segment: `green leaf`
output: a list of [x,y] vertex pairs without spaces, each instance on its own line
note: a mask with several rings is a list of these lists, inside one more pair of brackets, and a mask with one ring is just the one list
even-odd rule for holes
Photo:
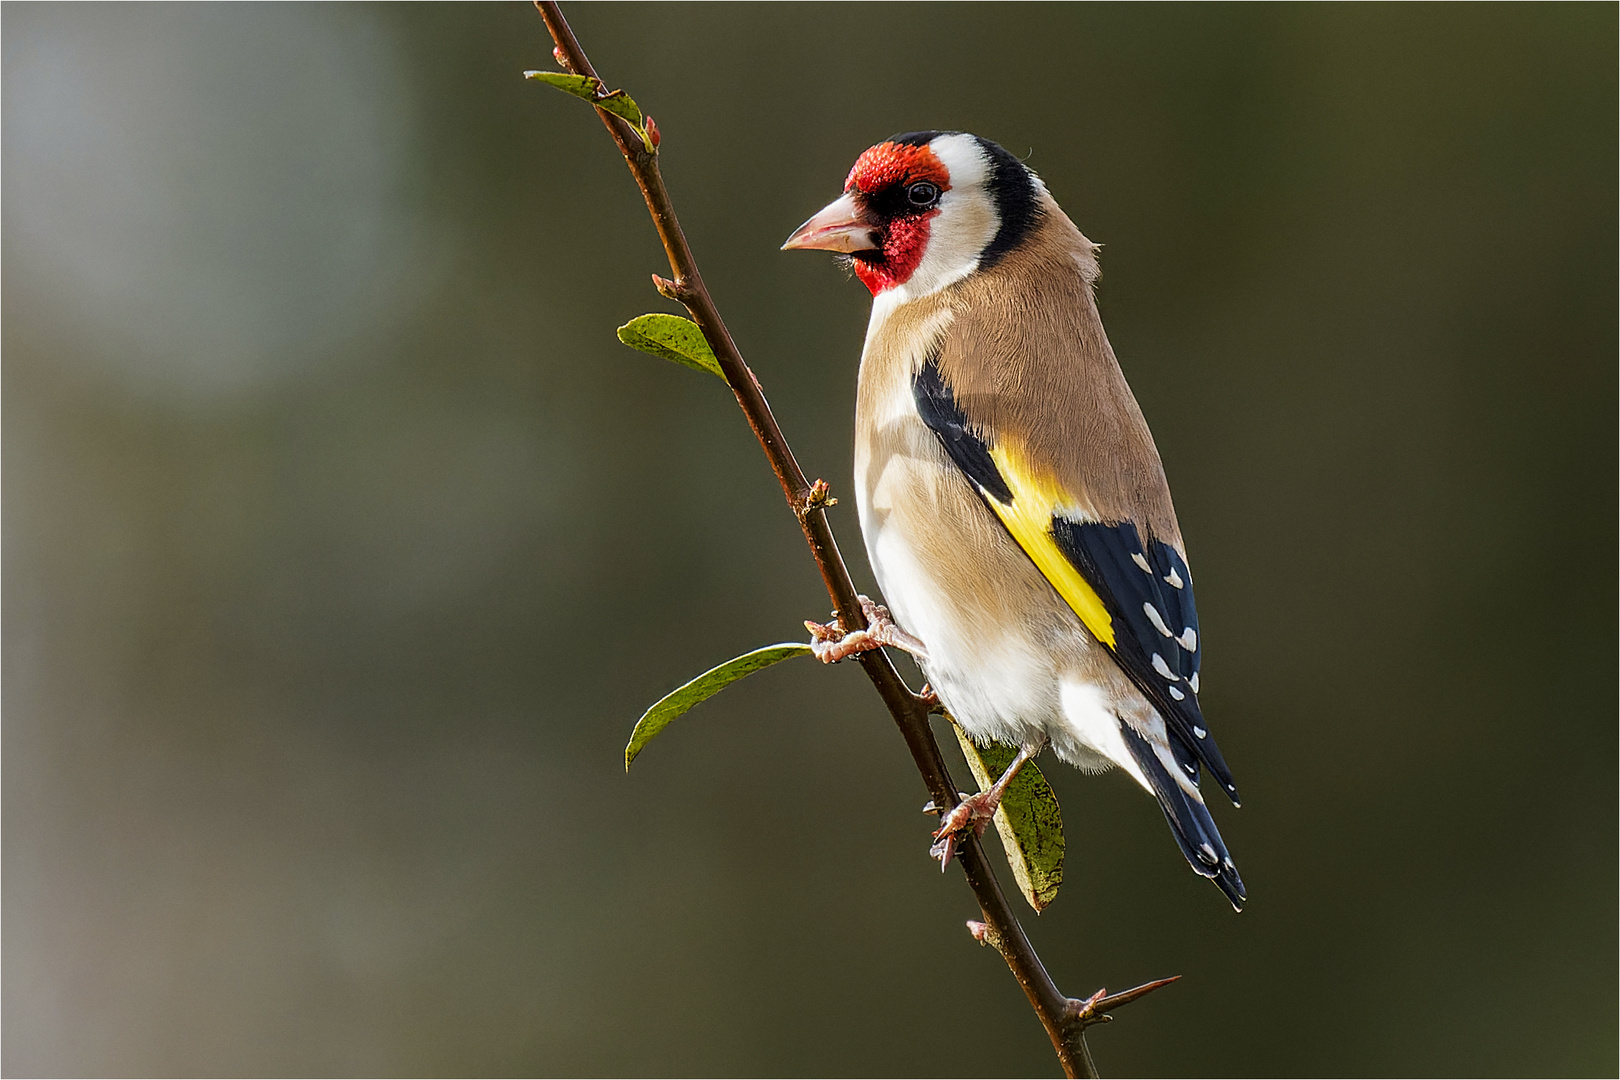
[[651,152],[653,148],[646,132],[645,119],[638,105],[622,90],[617,90],[596,99],[594,104],[625,119],[635,127],[647,145],[647,149]]
[[666,696],[647,710],[637,723],[625,751],[626,771],[643,748],[671,722],[694,706],[712,696],[728,685],[752,673],[791,657],[813,653],[809,645],[800,643],[784,643],[761,648],[739,656],[704,673]]
[[692,320],[668,314],[654,313],[635,318],[616,330],[619,340],[630,347],[715,375],[724,381],[724,376],[713,352],[698,326]]
[[[1053,791],[1033,761],[1027,762],[1010,784],[993,819],[1015,879],[1026,900],[1038,913],[1054,899],[1062,882],[1064,849],[1061,810]],[[998,744],[978,748],[952,720],[954,732],[981,791],[988,789],[1003,773],[1016,755],[1015,749]]]
[[525,71],[525,78],[543,82],[594,104],[601,87],[600,80],[587,76],[539,71]]
[[525,78],[543,82],[588,102],[628,121],[636,130],[648,153],[655,153],[656,149],[644,115],[634,100],[622,90],[603,93],[601,80],[587,76],[539,71],[525,71]]

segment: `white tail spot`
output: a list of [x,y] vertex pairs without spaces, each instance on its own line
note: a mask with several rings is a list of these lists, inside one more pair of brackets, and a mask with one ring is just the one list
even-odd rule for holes
[[1186,627],[1182,635],[1175,640],[1188,652],[1197,652],[1197,632],[1194,628]]
[[1199,693],[1199,687],[1200,675],[1196,670],[1188,680],[1188,684],[1195,694]]
[[1131,557],[1133,561],[1142,570],[1147,573],[1152,574],[1152,568],[1145,558],[1142,553],[1133,553]]
[[1184,582],[1174,567],[1172,567],[1171,572],[1162,579],[1178,590],[1183,588]]

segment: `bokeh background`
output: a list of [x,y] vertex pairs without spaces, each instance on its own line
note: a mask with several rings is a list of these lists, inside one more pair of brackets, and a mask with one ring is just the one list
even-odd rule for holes
[[[519,76],[550,63],[550,44],[532,7],[6,5],[4,9],[4,1071],[9,1074],[1056,1075],[1051,1048],[999,958],[967,938],[971,893],[928,861],[922,783],[859,669],[794,662],[738,685],[671,728],[624,776],[620,750],[641,708],[698,671],[753,646],[796,637],[827,601],[779,492],[729,397],[713,380],[622,348],[613,327],[664,303],[647,283],[665,265],[628,174],[585,106]],[[1616,651],[1617,89],[1615,6],[593,5],[567,8],[597,65],[660,120],[667,178],[707,279],[806,468],[846,497],[832,515],[859,582],[871,589],[848,492],[854,376],[869,299],[827,259],[775,248],[834,193],[858,152],[894,130],[963,127],[1027,157],[1104,255],[1102,313],[1166,461],[1198,578],[1207,657],[1205,702],[1247,801],[1218,815],[1252,892],[1241,917],[1185,867],[1154,805],[1123,778],[1051,769],[1069,829],[1068,885],[1029,931],[1062,987],[1077,995],[1178,972],[1186,977],[1091,1038],[1111,1075],[1614,1075],[1617,1064]]]

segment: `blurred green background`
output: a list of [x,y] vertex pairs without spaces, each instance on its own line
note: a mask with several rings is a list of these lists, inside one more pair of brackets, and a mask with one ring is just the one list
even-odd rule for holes
[[[859,669],[793,662],[738,685],[671,728],[624,776],[620,750],[645,705],[715,661],[801,632],[828,604],[790,514],[729,396],[710,379],[619,346],[613,327],[664,303],[647,282],[666,267],[630,178],[589,109],[519,75],[553,63],[540,18],[516,4],[438,7],[6,5],[4,27],[4,1071],[9,1074],[1057,1074],[1051,1048],[999,958],[964,933],[972,894],[928,860],[923,785]],[[667,179],[709,283],[809,474],[832,480],[844,552],[869,590],[849,488],[854,372],[869,298],[826,257],[776,252],[869,144],[897,130],[962,127],[1027,157],[1104,255],[1102,313],[1165,459],[1198,578],[1207,649],[1204,703],[1243,788],[1245,808],[1217,814],[1252,893],[1241,917],[1184,865],[1155,806],[1126,779],[1051,768],[1069,829],[1068,885],[1029,932],[1068,993],[1185,975],[1091,1038],[1105,1075],[1614,1075],[1617,1063],[1616,655],[1617,11],[1615,6],[569,5],[567,12],[600,69],[659,119]]]

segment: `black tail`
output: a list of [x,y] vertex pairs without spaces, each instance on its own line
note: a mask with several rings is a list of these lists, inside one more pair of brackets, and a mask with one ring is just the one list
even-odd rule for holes
[[1149,781],[1182,851],[1194,871],[1213,880],[1238,911],[1247,898],[1243,883],[1208,810],[1203,801],[1188,794],[1166,768],[1151,745],[1134,731],[1129,724],[1121,721],[1120,726],[1133,757]]

